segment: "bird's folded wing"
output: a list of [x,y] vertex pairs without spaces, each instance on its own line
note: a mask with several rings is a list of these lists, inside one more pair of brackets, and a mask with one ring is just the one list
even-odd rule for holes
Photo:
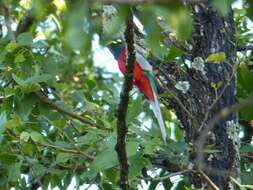
[[136,59],[137,63],[141,66],[142,70],[147,71],[153,72],[152,71],[152,67],[149,63],[140,53],[136,53]]

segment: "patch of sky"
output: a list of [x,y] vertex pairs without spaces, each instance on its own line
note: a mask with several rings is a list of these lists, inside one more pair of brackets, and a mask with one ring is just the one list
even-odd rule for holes
[[118,70],[117,62],[114,58],[112,54],[110,53],[109,49],[104,47],[100,45],[99,44],[99,39],[98,35],[94,35],[93,41],[92,42],[92,46],[93,56],[94,66],[101,68],[108,72],[113,73],[119,73],[119,68]]

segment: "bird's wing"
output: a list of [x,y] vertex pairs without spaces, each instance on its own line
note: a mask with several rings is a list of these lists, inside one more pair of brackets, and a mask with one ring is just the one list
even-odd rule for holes
[[152,70],[153,70],[151,65],[149,63],[141,54],[137,52],[136,55],[136,59],[137,63],[141,66],[142,70],[152,72]]

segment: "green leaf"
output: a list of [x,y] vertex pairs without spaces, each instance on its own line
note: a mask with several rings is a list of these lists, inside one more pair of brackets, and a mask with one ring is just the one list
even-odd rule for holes
[[12,153],[7,150],[6,152],[6,149],[4,154],[3,152],[0,156],[0,158],[1,162],[5,163],[9,165],[13,164],[17,162],[17,156],[12,154]]
[[114,149],[115,148],[110,148],[112,149],[107,149],[98,154],[95,159],[91,164],[90,168],[92,172],[96,173],[103,170],[108,169],[118,164],[118,161],[116,153]]
[[6,87],[4,90],[4,94],[6,98],[7,98],[14,95],[16,91],[14,88],[10,87]]
[[72,157],[70,153],[67,153],[61,152],[57,154],[56,158],[56,162],[59,163],[66,163],[69,159],[73,158]]
[[36,83],[31,84],[25,83],[22,87],[23,92],[27,94],[30,94],[28,93],[39,91],[41,88],[40,84]]
[[5,112],[2,112],[0,116],[0,135],[4,132],[7,120],[7,116]]
[[173,131],[175,135],[175,140],[178,141],[178,142],[183,140],[184,136],[182,130],[176,125],[175,127],[174,125],[174,130]]
[[148,161],[139,154],[136,154],[136,155],[129,158],[130,165],[129,172],[129,179],[131,180],[141,175],[142,169],[147,165]]
[[34,95],[28,94],[23,97],[25,98],[18,99],[16,102],[16,113],[21,117],[23,121],[27,121],[29,119],[29,115],[30,115],[36,103],[36,97],[32,96]]
[[216,9],[222,16],[226,16],[229,10],[230,5],[230,1],[228,0],[214,0],[212,1],[213,5]]
[[25,81],[14,74],[12,74],[12,77],[14,81],[18,84],[22,86],[25,84]]
[[14,114],[11,119],[8,120],[6,124],[6,128],[13,130],[15,128],[23,124],[22,123],[20,116],[16,114]]
[[221,152],[221,150],[209,149],[204,149],[203,152],[208,154],[217,153]]
[[24,131],[20,134],[20,141],[23,142],[27,142],[29,139],[30,138],[30,134],[28,132]]
[[95,143],[101,139],[97,134],[91,133],[87,133],[86,135],[82,136],[77,139],[78,144],[86,145],[90,145]]
[[126,145],[127,156],[130,157],[136,155],[138,147],[139,147],[139,142],[138,142],[130,141],[132,142],[127,142]]
[[237,73],[238,79],[238,81],[241,86],[249,93],[253,93],[253,87],[252,83],[253,79],[253,74],[251,70],[246,67],[240,67],[238,70],[238,75]]
[[31,84],[38,83],[39,83],[47,81],[51,79],[51,75],[47,74],[44,74],[40,75],[36,75],[25,80],[27,81],[24,81]]
[[16,163],[12,165],[10,165],[8,172],[8,181],[14,182],[18,181],[19,177],[20,179],[21,171],[21,163]]
[[247,0],[248,6],[246,10],[247,10],[247,14],[248,16],[251,20],[252,22],[253,18],[253,5],[252,1],[248,0],[248,2]]
[[241,173],[242,183],[245,184],[252,184],[253,175],[253,171],[252,170],[250,171],[244,171]]
[[35,131],[33,131],[32,133],[31,131],[30,137],[31,135],[31,139],[35,142],[43,142],[43,136],[39,133]]
[[89,34],[89,30],[87,25],[89,24],[85,18],[86,16],[87,8],[84,3],[73,3],[72,8],[76,8],[73,10],[69,9],[66,14],[67,14],[66,21],[64,22],[66,30],[64,30],[64,41],[68,48],[72,49],[73,50],[78,50],[80,51],[85,49],[90,50],[86,48],[89,47],[91,41],[91,37]]
[[23,54],[21,53],[20,53],[15,57],[14,62],[15,63],[21,63],[25,61],[26,60]]
[[147,34],[147,43],[152,53],[156,56],[162,59],[166,52],[165,50],[166,49],[161,47],[161,43],[163,40],[163,38],[160,25],[157,22],[157,16],[154,12],[151,6],[145,6],[140,16],[141,22],[143,23],[145,31]]
[[142,100],[141,96],[138,96],[138,98],[132,102],[129,106],[127,117],[127,121],[130,123],[143,111]]
[[157,188],[156,189],[157,185],[158,187],[159,181],[151,181],[150,185],[149,186],[148,190],[156,190]]
[[179,49],[173,46],[171,48],[170,46],[168,53],[166,57],[167,59],[172,60],[176,58],[177,57],[181,56],[182,54],[182,50]]
[[186,143],[184,142],[176,142],[172,141],[169,143],[168,144],[167,148],[169,148],[169,150],[174,152],[178,154],[183,153],[185,150],[186,152]]
[[29,32],[24,32],[26,33],[22,33],[18,35],[17,40],[18,44],[22,45],[23,46],[28,46],[32,45],[33,41],[33,35]]
[[62,148],[71,148],[70,144],[64,141],[60,141],[58,140],[56,141],[55,141],[54,145],[55,145]]
[[193,190],[190,188],[191,189],[187,188],[188,187],[187,183],[183,180],[181,181],[180,182],[176,184],[176,186],[175,190],[186,190],[186,187],[187,189],[188,190]]
[[23,143],[23,150],[25,154],[32,156],[35,149],[34,145],[32,144],[25,143],[24,145]]
[[222,81],[218,81],[217,85],[216,83],[216,88],[219,89],[222,87],[223,83]]
[[240,112],[241,118],[245,120],[249,121],[253,119],[253,111],[252,107],[247,107],[240,110]]
[[109,183],[102,183],[102,186],[104,190],[109,190],[113,189],[112,185]]
[[84,103],[85,97],[82,91],[79,91],[77,90],[72,93],[72,98],[74,101],[80,103],[78,102],[83,103]]
[[192,33],[192,29],[193,21],[192,17],[187,9],[185,9],[181,8],[174,12],[171,12],[174,14],[169,15],[169,18],[170,24],[176,35],[180,40],[185,40],[189,39]]
[[86,79],[85,82],[91,91],[92,90],[96,87],[96,82],[94,80]]
[[109,169],[104,171],[105,175],[107,178],[109,180],[114,183],[117,183],[117,169],[113,168],[111,168]]
[[98,154],[91,164],[90,167],[91,173],[93,173],[93,175],[98,172],[101,171],[111,168],[116,165],[118,164],[117,154],[116,153],[114,149],[115,143],[116,143],[116,139],[111,137],[107,139],[105,139],[105,140],[103,148],[104,150]]
[[165,189],[171,189],[173,185],[169,179],[164,179],[166,180],[162,180],[164,181],[162,182]]
[[33,159],[32,161],[32,165],[35,175],[39,177],[40,176],[42,176],[48,171],[47,168],[46,168],[41,164],[40,164],[38,160]]
[[13,42],[8,43],[6,47],[5,48],[7,52],[12,53],[18,46],[18,44],[17,43],[12,41]]
[[207,57],[207,62],[211,63],[215,63],[218,64],[226,61],[226,54],[223,52],[220,52],[212,54]]
[[44,72],[45,73],[47,73],[51,75],[52,77],[53,80],[54,78],[54,76],[58,74],[56,73],[59,73],[60,66],[58,65],[60,65],[59,62],[59,58],[56,57],[51,55],[51,57],[49,54],[49,56],[43,59],[41,63],[43,65],[41,65]]
[[253,154],[253,146],[251,145],[244,145],[246,146],[242,146],[240,150],[242,153],[251,153],[252,152]]

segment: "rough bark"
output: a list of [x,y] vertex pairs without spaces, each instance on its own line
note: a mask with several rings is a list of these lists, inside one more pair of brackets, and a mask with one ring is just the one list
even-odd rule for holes
[[[192,11],[194,16],[194,31],[191,42],[193,48],[186,53],[191,56],[192,61],[197,57],[201,57],[204,61],[211,54],[224,51],[227,57],[226,62],[219,64],[205,63],[206,76],[192,68],[184,70],[173,64],[167,64],[160,69],[159,77],[163,90],[174,93],[173,98],[163,100],[169,107],[173,108],[182,124],[186,141],[194,143],[201,133],[201,128],[205,128],[207,122],[220,110],[231,105],[235,104],[235,79],[233,75],[233,68],[235,52],[235,44],[234,33],[235,33],[232,10],[230,10],[227,16],[223,17],[215,11],[211,5],[211,1],[197,4],[192,7]],[[229,175],[237,177],[239,172],[239,140],[236,134],[238,134],[238,123],[237,114],[232,114],[228,117],[218,123],[210,134],[210,139],[207,140],[206,144],[215,144],[216,149],[221,151],[205,157],[205,163],[204,172],[210,176],[212,180],[219,188],[224,190],[233,189],[232,184],[229,179]],[[190,84],[190,88],[185,94],[175,88],[175,81],[188,81]],[[195,175],[190,177],[191,182],[197,187],[204,187],[199,178]],[[221,80],[223,85],[218,89],[218,97],[210,83],[217,84]],[[193,151],[191,159],[194,163],[195,156]],[[182,106],[187,109],[182,109]]]
[[[229,81],[233,73],[233,67],[235,52],[234,27],[232,11],[231,10],[225,18],[221,16],[211,8],[210,4],[195,6],[193,11],[196,23],[195,26],[196,31],[193,37],[193,51],[192,53],[193,57],[201,56],[205,58],[209,55],[213,53],[222,51],[225,52],[227,59],[225,63],[219,65],[211,64],[207,64],[207,72],[208,84],[210,85],[212,82],[216,84],[220,81],[224,84],[218,89],[218,94],[222,92],[228,82],[231,83],[225,90],[217,102],[210,111],[210,115],[207,117],[210,119],[221,109],[235,104],[235,78],[233,77],[231,81]],[[210,164],[216,170],[225,171],[224,175],[217,175],[217,172],[211,172],[212,180],[222,189],[229,189],[229,175],[237,176],[239,166],[239,158],[238,143],[239,139],[235,138],[238,133],[238,123],[236,114],[232,114],[227,118],[216,126],[213,131],[215,137],[214,142],[216,149],[220,150],[220,153],[213,154],[213,159],[211,159]],[[206,105],[210,105],[216,99],[214,89],[210,88],[208,90],[209,99]]]

